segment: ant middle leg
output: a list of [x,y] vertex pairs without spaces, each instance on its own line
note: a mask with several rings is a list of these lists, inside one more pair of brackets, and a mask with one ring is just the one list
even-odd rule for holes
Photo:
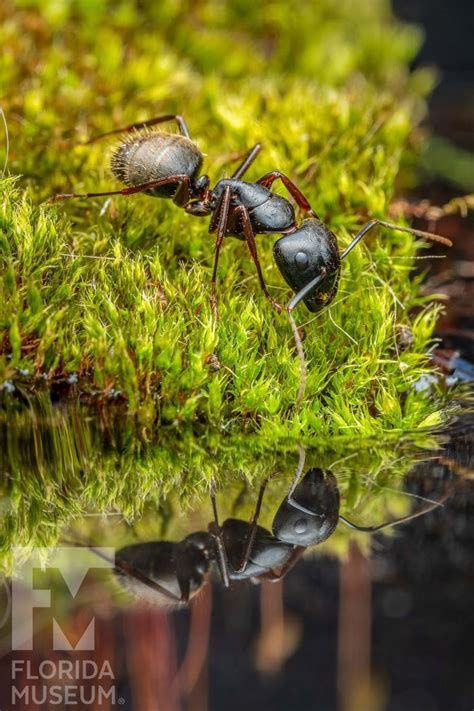
[[284,308],[270,295],[265,281],[263,275],[258,255],[254,232],[253,229],[248,211],[243,205],[235,208],[242,216],[243,233],[249,249],[250,253],[256,267],[259,280],[262,289],[267,299],[280,313]]
[[312,208],[308,200],[292,180],[287,176],[279,171],[272,171],[265,175],[256,182],[264,187],[269,188],[276,180],[280,179],[291,196],[292,196],[299,208],[314,218],[319,219],[317,215]]
[[95,136],[88,140],[80,143],[80,145],[89,145],[105,138],[122,133],[128,133],[157,125],[166,122],[175,121],[178,127],[180,134],[187,138],[190,138],[189,130],[184,118],[177,114],[175,115],[171,114],[152,118],[145,121],[137,122],[124,127],[115,129]]

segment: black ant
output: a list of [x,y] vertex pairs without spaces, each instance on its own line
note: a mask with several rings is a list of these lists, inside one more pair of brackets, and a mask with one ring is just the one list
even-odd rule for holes
[[[318,217],[305,196],[289,177],[277,170],[269,172],[254,182],[245,182],[242,178],[261,150],[261,145],[257,144],[250,150],[230,178],[220,180],[211,190],[209,176],[200,174],[204,156],[192,140],[184,118],[178,115],[166,115],[101,134],[85,142],[89,144],[115,134],[135,132],[169,121],[177,122],[179,133],[151,132],[133,136],[119,145],[112,157],[111,165],[114,175],[129,187],[114,191],[61,194],[53,196],[48,202],[54,202],[70,198],[87,198],[115,195],[130,195],[143,192],[151,196],[170,199],[189,214],[201,217],[211,215],[209,233],[216,233],[214,264],[211,281],[211,306],[217,316],[217,294],[216,285],[219,254],[225,237],[232,236],[246,242],[255,265],[262,290],[267,298],[279,311],[283,308],[271,296],[266,286],[258,256],[255,238],[257,234],[284,234],[274,245],[273,251],[276,263],[284,279],[296,294],[286,307],[290,313],[302,299],[310,311],[316,312],[330,303],[337,292],[341,262],[364,236],[377,225],[419,236],[451,246],[450,239],[376,219],[366,223],[343,252],[339,254],[336,237]],[[277,179],[281,181],[299,208],[310,217],[297,226],[293,204],[269,189]]]
[[[301,479],[305,461],[305,449],[300,447],[299,464],[291,486],[274,517],[271,532],[258,525],[263,498],[268,479],[264,481],[260,489],[255,511],[250,523],[233,517],[219,524],[215,493],[211,488],[211,499],[214,516],[206,531],[193,532],[181,541],[154,541],[127,546],[117,551],[115,558],[115,571],[123,587],[141,598],[157,603],[183,604],[188,602],[202,587],[212,564],[216,564],[223,584],[228,588],[232,582],[247,580],[257,583],[265,580],[276,581],[282,579],[295,564],[308,547],[321,544],[332,535],[340,520],[349,527],[361,532],[374,533],[421,516],[441,505],[440,501],[432,503],[426,508],[398,519],[374,526],[358,526],[339,513],[340,499],[336,478],[331,471],[318,468],[310,468]],[[100,549],[88,546],[100,556],[104,556]]]

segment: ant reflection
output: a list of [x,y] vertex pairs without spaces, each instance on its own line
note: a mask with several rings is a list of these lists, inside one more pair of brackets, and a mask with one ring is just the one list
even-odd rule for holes
[[[216,568],[225,587],[229,587],[232,581],[250,580],[255,583],[262,581],[277,581],[284,577],[308,547],[321,544],[332,535],[340,521],[349,527],[358,531],[372,533],[422,516],[441,504],[437,501],[417,512],[379,525],[363,527],[350,521],[339,513],[340,499],[336,478],[331,471],[312,467],[302,477],[305,461],[305,449],[300,447],[299,465],[288,493],[281,503],[273,519],[271,532],[258,524],[264,493],[269,480],[265,479],[260,488],[256,508],[250,522],[231,517],[220,524],[214,487],[211,491],[213,518],[207,530],[192,533],[179,542],[161,541],[142,543],[126,546],[117,551],[115,561],[116,574],[123,587],[143,599],[160,604],[185,604],[201,589],[210,570]],[[100,556],[100,550],[92,548]]]

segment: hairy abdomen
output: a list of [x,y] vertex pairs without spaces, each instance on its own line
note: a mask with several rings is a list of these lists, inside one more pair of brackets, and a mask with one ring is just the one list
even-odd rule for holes
[[[186,175],[193,180],[199,173],[202,163],[202,155],[196,145],[186,137],[175,134],[159,133],[136,136],[122,144],[115,150],[111,160],[111,167],[114,174],[120,181],[130,186],[136,186],[176,175]],[[178,184],[174,182],[147,192],[158,197],[172,197],[176,191]]]

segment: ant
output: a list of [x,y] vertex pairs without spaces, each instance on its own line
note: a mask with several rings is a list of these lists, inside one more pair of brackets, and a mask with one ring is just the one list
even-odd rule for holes
[[[170,199],[189,214],[200,217],[211,216],[209,232],[215,234],[214,263],[211,281],[211,304],[214,315],[217,316],[217,272],[220,251],[225,237],[231,236],[246,242],[255,265],[262,290],[271,304],[280,311],[284,308],[270,295],[262,273],[255,238],[256,234],[279,234],[283,236],[274,243],[273,252],[276,264],[286,282],[295,293],[287,307],[289,315],[302,299],[310,312],[316,312],[325,307],[334,299],[338,286],[341,262],[367,233],[377,225],[418,236],[450,246],[450,239],[375,219],[364,225],[344,251],[339,254],[336,236],[318,217],[305,196],[288,176],[277,170],[271,171],[254,182],[247,182],[242,179],[262,148],[258,142],[246,155],[231,177],[219,180],[211,190],[209,177],[201,173],[203,154],[192,140],[185,119],[179,115],[164,115],[101,134],[83,143],[87,145],[118,133],[132,133],[131,137],[119,145],[112,156],[111,167],[116,178],[128,186],[120,190],[98,192],[59,194],[49,198],[51,203],[71,198],[89,198],[114,195],[130,195],[142,192],[154,197]],[[292,203],[270,190],[276,180],[281,181],[296,204],[308,217],[298,227]],[[180,134],[161,132],[137,132],[171,120],[176,122]],[[292,325],[301,359],[302,348],[294,321]]]
[[[255,511],[250,523],[232,517],[219,524],[214,486],[210,493],[213,512],[213,520],[206,531],[195,531],[180,541],[154,541],[126,546],[117,551],[114,562],[115,571],[122,586],[139,597],[156,603],[185,604],[201,589],[212,564],[217,566],[221,580],[226,588],[234,581],[250,580],[255,583],[280,580],[289,572],[307,548],[324,542],[334,533],[339,521],[357,531],[373,533],[419,517],[441,505],[441,501],[432,502],[428,507],[403,517],[374,526],[361,526],[352,522],[339,513],[340,499],[336,478],[330,470],[310,468],[301,479],[305,463],[305,449],[300,446],[298,466],[291,486],[273,518],[272,532],[258,525],[258,521],[268,478],[261,485]],[[100,557],[105,557],[100,549],[88,546]]]

